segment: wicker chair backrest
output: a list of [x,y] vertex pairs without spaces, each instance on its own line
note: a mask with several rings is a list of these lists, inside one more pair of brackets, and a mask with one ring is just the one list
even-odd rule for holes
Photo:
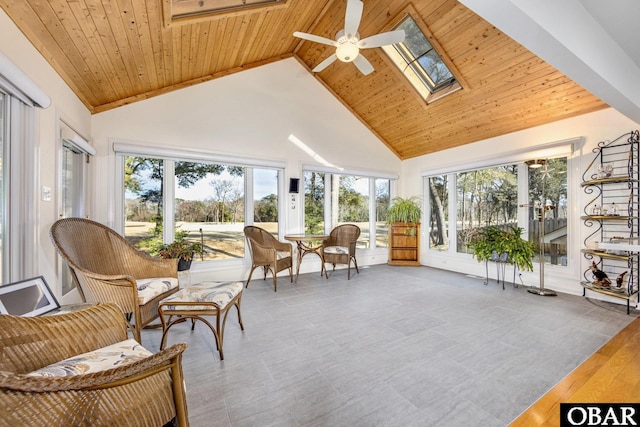
[[[127,339],[127,326],[121,311],[113,304],[101,304],[90,308],[63,315],[32,317],[23,317],[7,315],[0,315],[0,346],[2,353],[0,360],[0,371],[4,371],[23,374],[33,371],[73,356],[98,349]],[[82,324],[82,331],[75,329]]]
[[108,275],[127,274],[137,278],[142,277],[138,271],[140,267],[140,257],[146,257],[118,233],[111,229],[97,222],[82,218],[65,218],[55,222],[50,231],[51,240],[60,254],[72,268],[77,268],[99,274]]
[[360,228],[358,226],[351,224],[345,224],[335,227],[331,232],[328,241],[325,245],[330,246],[344,246],[349,247],[354,246],[361,232]]
[[277,240],[274,236],[265,230],[259,227],[255,226],[244,226],[244,232],[247,237],[262,246],[272,246]]

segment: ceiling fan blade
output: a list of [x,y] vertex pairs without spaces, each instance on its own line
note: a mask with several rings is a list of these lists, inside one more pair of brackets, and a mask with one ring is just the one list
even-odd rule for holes
[[347,0],[345,22],[344,33],[349,37],[354,36],[358,31],[363,11],[363,5],[362,1],[358,0]]
[[296,31],[292,34],[296,37],[311,41],[329,45],[333,46],[337,46],[337,43],[333,40],[323,37],[311,34]]
[[359,54],[354,60],[353,62],[363,75],[367,75],[374,71],[374,69],[370,62],[361,54]]
[[312,72],[319,72],[323,70],[337,59],[337,57],[335,53],[324,60],[313,69]]
[[359,41],[358,46],[360,48],[372,48],[384,46],[399,43],[405,40],[406,35],[404,30],[396,30],[393,31],[382,33],[372,36],[366,38]]

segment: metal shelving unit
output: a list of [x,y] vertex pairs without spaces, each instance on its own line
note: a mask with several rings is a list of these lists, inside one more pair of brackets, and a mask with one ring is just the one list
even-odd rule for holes
[[[640,183],[639,132],[636,130],[620,136],[614,140],[601,142],[593,150],[595,156],[583,175],[582,186],[585,194],[594,196],[585,206],[584,214],[581,218],[585,225],[594,230],[584,240],[583,256],[607,274],[612,283],[608,286],[604,285],[595,278],[590,268],[583,272],[583,297],[589,291],[627,300],[627,314],[629,314],[631,300],[636,300],[640,286],[640,246],[638,240],[640,236]],[[616,283],[616,279],[625,272],[621,285]]]

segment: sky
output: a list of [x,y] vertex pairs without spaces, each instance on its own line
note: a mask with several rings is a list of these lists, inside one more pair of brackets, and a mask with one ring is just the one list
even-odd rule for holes
[[[209,183],[212,178],[224,180],[236,180],[242,191],[242,178],[234,177],[230,176],[225,170],[221,175],[216,176],[212,175],[200,180],[188,188],[177,187],[175,197],[184,200],[204,200],[208,198],[213,198],[214,193],[213,189]],[[254,180],[255,184],[254,191],[254,200],[258,200],[270,194],[277,194],[277,183],[276,179],[277,175],[277,170],[254,169]]]

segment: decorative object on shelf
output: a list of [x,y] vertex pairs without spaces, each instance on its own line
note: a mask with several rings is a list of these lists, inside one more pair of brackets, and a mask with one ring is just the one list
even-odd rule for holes
[[540,205],[538,209],[540,225],[539,228],[539,267],[540,283],[538,288],[534,287],[530,287],[526,290],[531,293],[543,296],[557,296],[556,292],[550,289],[545,289],[544,280],[545,255],[544,246],[544,239],[545,219],[546,211],[555,208],[552,206],[548,206],[546,202],[545,185],[550,171],[548,167],[548,163],[546,159],[540,159],[528,162],[527,163],[530,169],[543,168],[542,175],[542,184],[540,200]]
[[409,198],[396,197],[391,201],[391,205],[388,211],[386,220],[389,227],[389,257],[388,264],[402,266],[420,266],[419,255],[420,246],[419,242],[420,232],[420,223],[422,212],[420,199],[414,196]]
[[599,178],[607,178],[612,176],[613,172],[614,169],[613,164],[609,163],[608,164],[604,164],[599,166],[598,169],[598,174]]
[[590,268],[594,277],[593,284],[597,286],[604,287],[609,287],[612,283],[607,274],[603,271],[598,268],[596,263],[593,260]]
[[[599,142],[593,150],[594,157],[582,175],[584,193],[592,197],[585,205],[582,218],[584,225],[594,230],[585,238],[582,252],[589,264],[583,275],[584,279],[581,283],[585,298],[588,291],[602,294],[626,300],[627,314],[630,313],[631,300],[636,300],[640,286],[640,247],[638,240],[640,233],[640,136],[638,129],[622,135],[615,139]],[[598,205],[603,210],[598,215]],[[612,284],[613,276],[616,283]]]
[[621,273],[620,273],[616,279],[616,286],[617,288],[621,288],[624,282],[624,278],[625,276],[628,272],[628,270]]
[[189,270],[193,259],[196,254],[202,256],[204,253],[204,249],[201,243],[188,241],[184,239],[179,239],[169,244],[165,244],[158,253],[161,258],[168,259],[179,258],[178,267],[178,271],[182,271]]

